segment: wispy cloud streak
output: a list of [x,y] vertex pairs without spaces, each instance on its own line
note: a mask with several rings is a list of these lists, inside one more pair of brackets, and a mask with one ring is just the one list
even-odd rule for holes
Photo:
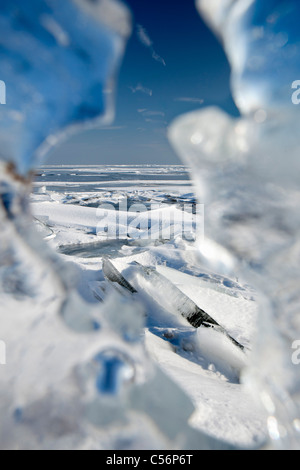
[[175,98],[174,101],[181,102],[190,103],[199,104],[203,104],[204,102],[204,100],[199,98],[191,97],[178,97],[180,98]]
[[127,128],[127,126],[102,126],[104,127],[99,127],[99,130],[106,131],[115,131],[122,130]]
[[153,46],[153,42],[149,36],[146,30],[142,25],[138,24],[137,26],[137,30],[136,30],[138,38],[142,44],[146,47],[151,47]]
[[140,92],[148,95],[151,96],[153,95],[153,91],[152,90],[148,88],[143,86],[143,85],[139,83],[136,87],[131,86],[129,87],[132,92],[133,93]]
[[139,23],[136,28],[136,33],[138,38],[142,45],[143,45],[147,48],[150,49],[152,58],[156,61],[160,63],[164,66],[166,66],[166,63],[164,59],[158,54],[156,52],[153,47],[153,42],[145,28],[141,25]]
[[155,116],[159,116],[164,117],[165,115],[165,113],[161,111],[149,110],[148,110],[144,108],[142,109],[138,109],[137,111],[144,116],[149,117]]

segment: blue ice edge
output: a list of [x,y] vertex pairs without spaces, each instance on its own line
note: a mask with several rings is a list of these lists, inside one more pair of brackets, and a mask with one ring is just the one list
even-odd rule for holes
[[[25,175],[44,160],[46,154],[51,147],[78,129],[110,122],[113,116],[113,83],[121,61],[126,41],[131,28],[130,14],[126,8],[115,2],[91,2],[79,0],[50,1],[32,0],[2,0],[0,10],[1,47],[0,52],[0,78],[6,85],[6,104],[0,106],[0,139],[1,143],[0,160],[12,163],[17,173]],[[111,24],[112,10],[117,4],[118,24]],[[107,4],[106,9],[102,7],[102,3]]]

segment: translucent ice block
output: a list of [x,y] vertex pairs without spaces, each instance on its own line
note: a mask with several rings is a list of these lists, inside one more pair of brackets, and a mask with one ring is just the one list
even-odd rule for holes
[[294,81],[299,79],[300,32],[299,27],[300,3],[294,0],[267,0],[263,1],[249,0],[210,0],[197,0],[197,4],[202,14],[222,40],[232,68],[232,84],[233,92],[236,102],[242,113],[250,113],[262,108],[272,112],[278,112],[278,107],[282,112],[293,109],[291,87]]
[[65,0],[61,2],[54,0],[43,1],[37,0],[2,0],[0,7],[0,79],[6,84],[6,105],[0,105],[0,138],[1,142],[0,159],[15,164],[18,173],[26,174],[39,163],[48,149],[60,139],[79,126],[86,126],[106,120],[110,121],[113,114],[113,84],[124,48],[125,40],[130,34],[130,17],[127,9],[116,0]]
[[269,415],[267,423],[272,444],[278,448],[300,448],[299,404],[300,377],[295,350],[300,338],[299,309],[300,263],[299,252],[300,218],[299,214],[300,192],[299,176],[300,164],[299,111],[292,98],[294,81],[300,77],[299,45],[300,35],[298,25],[300,5],[296,0],[283,1],[277,0],[198,0],[197,4],[201,13],[222,40],[232,68],[232,92],[241,113],[241,118],[233,118],[217,108],[208,108],[178,118],[171,127],[169,135],[174,148],[191,168],[200,201],[206,205],[205,231],[207,240],[200,248],[201,257],[214,269],[241,277],[256,287],[260,305],[260,311],[256,342],[253,349],[253,365],[245,376],[245,380],[265,406]]

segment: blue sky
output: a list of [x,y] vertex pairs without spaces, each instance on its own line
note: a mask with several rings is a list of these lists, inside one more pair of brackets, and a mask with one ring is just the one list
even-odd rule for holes
[[229,82],[229,66],[221,46],[197,13],[193,0],[126,0],[133,14],[133,32],[128,44],[119,75],[117,87],[116,116],[112,125],[100,130],[94,130],[79,134],[52,152],[47,164],[162,164],[179,163],[179,159],[171,148],[166,135],[168,126],[175,117],[190,111],[212,105],[217,105],[231,114],[238,115],[231,96]]

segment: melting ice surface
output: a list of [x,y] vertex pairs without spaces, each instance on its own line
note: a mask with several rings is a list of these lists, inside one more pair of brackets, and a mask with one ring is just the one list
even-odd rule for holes
[[239,273],[261,292],[260,310],[256,345],[253,355],[253,366],[244,377],[264,404],[269,416],[267,422],[271,440],[277,448],[300,448],[299,426],[300,408],[299,398],[300,382],[299,368],[292,360],[293,346],[300,336],[299,310],[300,306],[299,209],[300,196],[299,175],[299,108],[292,104],[292,83],[300,77],[300,41],[298,23],[300,5],[297,0],[271,0],[263,2],[254,0],[198,0],[197,4],[201,13],[222,40],[232,68],[232,90],[242,118],[234,119],[218,109],[210,108],[178,118],[170,130],[170,138],[176,150],[192,168],[198,195],[209,208],[206,212],[206,233],[210,239],[201,250],[209,265],[226,272]]

